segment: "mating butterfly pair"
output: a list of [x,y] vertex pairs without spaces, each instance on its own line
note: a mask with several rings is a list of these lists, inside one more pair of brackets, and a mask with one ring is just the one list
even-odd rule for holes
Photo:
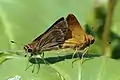
[[55,49],[59,47],[60,48],[71,48],[76,50],[79,49],[79,50],[84,49],[90,45],[94,43],[95,40],[93,36],[89,35],[88,36],[82,28],[80,24],[76,18],[73,14],[69,14],[65,20],[64,17],[63,17],[58,20],[47,30],[41,35],[32,41],[33,42],[24,46],[25,51],[30,52],[32,57],[32,55],[35,55],[44,54],[43,51]]

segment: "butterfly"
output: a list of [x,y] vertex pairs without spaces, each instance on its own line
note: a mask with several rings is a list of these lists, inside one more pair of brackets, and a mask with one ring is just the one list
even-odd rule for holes
[[42,59],[45,60],[43,59],[44,55],[44,51],[49,50],[55,49],[58,48],[59,45],[64,43],[64,40],[66,39],[64,39],[67,33],[68,27],[66,20],[65,21],[64,17],[62,17],[59,19],[49,28],[42,34],[35,39],[30,43],[26,45],[24,45],[24,50],[32,55],[29,57],[32,57],[34,55],[39,55],[43,54]]
[[[91,35],[86,34],[85,31],[84,31],[76,17],[72,14],[69,14],[66,19],[68,25],[68,29],[67,33],[65,37],[65,42],[60,46],[63,48],[71,48],[75,49],[75,51],[72,58],[73,58],[77,51],[78,50],[83,50],[88,47],[92,44],[93,44],[95,40],[93,36]],[[82,58],[84,55],[83,53]]]

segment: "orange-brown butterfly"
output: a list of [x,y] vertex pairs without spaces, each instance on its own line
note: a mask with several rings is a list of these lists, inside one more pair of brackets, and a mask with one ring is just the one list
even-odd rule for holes
[[50,28],[45,31],[45,32],[35,39],[30,43],[26,45],[24,45],[24,47],[25,51],[31,54],[30,58],[31,57],[34,55],[39,55],[43,54],[43,56],[41,56],[42,60],[45,62],[43,58],[44,57],[44,53],[43,52],[47,50],[50,50],[58,48],[60,44],[63,44],[65,39],[64,39],[66,35],[68,28],[66,20],[62,17],[63,18],[61,18],[54,23]]
[[[75,51],[72,58],[73,58],[77,51],[78,50],[82,50],[94,43],[95,40],[93,36],[91,35],[86,34],[85,32],[76,18],[73,14],[69,14],[66,19],[68,26],[69,30],[68,28],[67,35],[65,36],[65,40],[64,45],[63,43],[61,47],[64,48],[71,48],[75,49]],[[83,57],[86,52],[84,53],[83,53],[82,57]]]

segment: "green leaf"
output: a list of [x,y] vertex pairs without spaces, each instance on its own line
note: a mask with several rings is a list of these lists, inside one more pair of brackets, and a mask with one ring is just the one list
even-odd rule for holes
[[28,59],[26,58],[21,57],[13,59],[11,59],[5,62],[1,65],[0,66],[0,72],[2,72],[1,76],[0,74],[0,79],[3,80],[5,80],[12,77],[17,76],[15,75],[21,76],[21,80],[53,80],[119,80],[120,78],[120,72],[119,68],[120,64],[119,61],[102,56],[103,57],[96,57],[92,59],[87,60],[82,64],[81,65],[80,60],[75,61],[72,68],[72,63],[73,59],[66,59],[63,61],[55,62],[57,63],[46,65],[48,64],[40,64],[40,70],[38,74],[36,73],[38,69],[38,65],[36,63],[35,68],[35,70],[32,74],[33,66],[27,69],[27,71],[25,71],[25,67],[26,69]]

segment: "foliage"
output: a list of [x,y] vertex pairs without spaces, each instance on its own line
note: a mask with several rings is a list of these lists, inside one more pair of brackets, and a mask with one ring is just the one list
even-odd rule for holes
[[[94,8],[94,0],[87,0],[89,1],[81,0],[69,0],[61,1],[51,0],[53,1],[39,0],[0,0],[0,53],[0,80],[5,80],[9,78],[11,78],[17,75],[21,76],[21,80],[120,80],[120,72],[119,68],[120,64],[119,58],[120,54],[119,55],[120,49],[119,50],[120,36],[120,32],[119,34],[120,29],[118,26],[120,25],[119,20],[120,22],[119,11],[120,5],[120,1],[117,2],[114,12],[113,18],[113,22],[111,26],[110,37],[110,43],[111,49],[110,49],[113,55],[112,57],[117,59],[112,59],[104,56],[100,56],[102,53],[101,49],[102,47],[101,35],[102,31],[101,24],[98,22],[105,19],[106,8],[101,8],[102,11],[104,11],[101,15],[99,11],[99,13],[95,19],[92,17],[95,17]],[[33,66],[29,68],[25,71],[28,61],[28,56],[26,59],[24,56],[25,54],[22,48],[24,43],[25,44],[31,42],[34,38],[38,36],[42,33],[49,27],[58,19],[63,16],[67,16],[70,12],[71,13],[75,14],[77,18],[80,22],[82,26],[86,25],[85,26],[86,31],[94,32],[92,34],[94,35],[96,40],[95,42],[90,48],[89,52],[85,56],[85,60],[83,64],[80,63],[80,60],[75,61],[72,69],[72,61],[73,61],[78,58],[71,59],[71,58],[73,51],[71,50],[67,51],[61,50],[56,51],[45,52],[45,60],[49,62],[49,64],[48,65],[43,63],[44,62],[40,62],[40,69],[38,75],[37,72],[38,66],[36,63],[35,68],[35,70],[32,74]],[[13,40],[17,42],[16,44],[11,44],[10,41]],[[93,31],[91,28],[94,27]],[[105,6],[107,5],[106,3]]]

